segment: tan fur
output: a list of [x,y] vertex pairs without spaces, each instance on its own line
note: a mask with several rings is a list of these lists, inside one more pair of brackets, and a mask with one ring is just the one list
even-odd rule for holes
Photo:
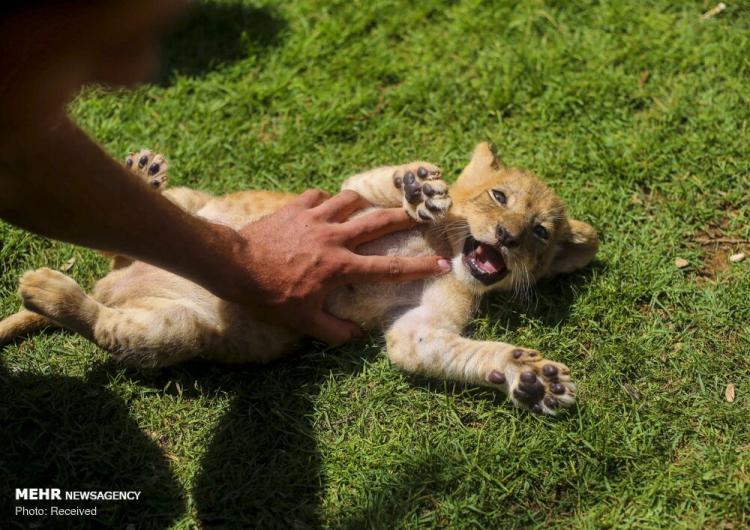
[[37,313],[23,309],[16,314],[12,315],[0,322],[0,344],[6,343],[19,336],[28,334],[39,330],[44,327],[52,324],[47,318]]
[[[390,360],[410,372],[496,388],[508,393],[515,403],[548,413],[574,402],[575,389],[566,366],[543,359],[538,352],[499,342],[475,341],[461,336],[482,294],[492,289],[522,293],[542,277],[578,269],[592,260],[597,248],[596,232],[588,224],[568,219],[561,200],[532,174],[504,167],[486,144],[480,144],[450,193],[438,168],[425,162],[379,168],[347,179],[342,188],[358,192],[377,207],[403,206],[414,218],[424,222],[411,231],[389,235],[359,248],[360,254],[401,256],[452,255],[453,272],[435,279],[398,284],[360,284],[342,288],[330,294],[326,306],[333,315],[360,323],[368,329],[383,328]],[[89,338],[124,363],[135,366],[162,367],[199,356],[225,362],[266,362],[288,353],[301,337],[292,330],[261,322],[241,306],[225,302],[194,283],[145,263],[123,261],[98,283],[89,297],[71,278],[46,268],[24,274],[19,287],[26,308]],[[217,197],[184,188],[163,191],[172,201],[198,216],[237,227],[271,213],[293,198],[292,194],[252,191]],[[463,247],[468,235],[500,251],[510,273],[492,286],[478,281],[464,264]],[[131,154],[128,166],[148,180],[147,170],[160,155],[144,152]],[[497,234],[501,227],[516,236],[513,249],[500,243]],[[502,189],[508,198],[505,206],[493,199],[492,189]],[[11,335],[8,320],[0,322],[0,338]],[[541,223],[550,238],[542,241],[533,231]],[[162,168],[156,188],[162,192],[167,178]],[[135,162],[145,154],[149,159],[143,168]]]

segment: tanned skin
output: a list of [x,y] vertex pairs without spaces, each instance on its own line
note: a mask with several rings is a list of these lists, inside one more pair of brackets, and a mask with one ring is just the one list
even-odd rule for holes
[[4,73],[0,86],[0,218],[41,235],[134,258],[189,278],[223,299],[246,306],[263,319],[299,329],[306,334],[337,345],[362,333],[356,324],[332,316],[322,308],[327,294],[340,285],[362,282],[410,280],[438,275],[450,270],[450,264],[439,256],[405,257],[359,256],[355,251],[360,244],[392,232],[411,227],[414,222],[401,208],[379,210],[356,221],[345,221],[355,211],[369,205],[354,192],[342,193],[331,199],[322,191],[310,190],[269,217],[235,230],[185,213],[118,164],[68,118],[64,107],[83,85],[93,83],[128,87],[146,79],[154,70],[156,37],[162,33],[165,21],[173,20],[187,7],[185,0],[113,0],[105,2],[73,2],[19,11],[0,17],[0,71]]

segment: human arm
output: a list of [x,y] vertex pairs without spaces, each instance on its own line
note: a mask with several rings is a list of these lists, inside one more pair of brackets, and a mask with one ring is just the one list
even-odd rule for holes
[[354,324],[336,319],[321,309],[326,293],[340,285],[357,281],[404,280],[433,275],[447,270],[438,258],[394,258],[359,256],[353,252],[358,244],[395,230],[407,228],[413,224],[401,209],[382,210],[344,223],[351,213],[367,205],[357,195],[350,192],[328,201],[322,192],[310,191],[277,213],[237,231],[185,213],[159,194],[151,193],[143,182],[115,162],[65,116],[54,126],[41,128],[17,137],[4,136],[0,142],[0,216],[14,224],[52,238],[137,258],[191,279],[222,298],[253,307],[262,318],[292,326],[330,343],[344,342],[359,332]]
[[0,218],[46,236],[137,258],[194,280],[220,297],[253,307],[261,317],[291,326],[332,343],[343,342],[356,333],[356,325],[336,320],[323,312],[322,303],[326,293],[341,283],[428,276],[439,271],[438,258],[398,259],[356,256],[356,243],[409,225],[403,211],[384,210],[348,223],[341,221],[341,212],[365,206],[358,198],[346,195],[320,216],[324,196],[312,191],[277,213],[237,231],[190,216],[156,193],[149,193],[144,184],[115,162],[67,118],[64,108],[80,87],[91,82],[114,86],[131,86],[146,79],[156,64],[156,40],[188,3],[184,0],[115,0],[107,2],[39,2],[45,5],[0,18],[0,138]]

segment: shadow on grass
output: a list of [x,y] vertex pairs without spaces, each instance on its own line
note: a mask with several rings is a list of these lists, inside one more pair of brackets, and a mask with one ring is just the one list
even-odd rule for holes
[[[231,378],[232,405],[223,418],[202,460],[201,470],[192,490],[199,518],[206,528],[246,527],[265,528],[316,528],[320,526],[318,513],[320,492],[323,486],[320,469],[320,456],[309,417],[313,409],[312,402],[324,377],[320,372],[302,367],[302,371],[286,363],[277,363],[271,378],[265,369],[244,368]],[[222,390],[228,390],[223,383]]]
[[[242,365],[234,367],[195,360],[174,368],[151,372],[127,370],[124,375],[135,383],[162,390],[171,382],[166,392],[172,394],[179,383],[182,399],[223,394],[231,395],[232,400],[201,460],[200,470],[193,487],[192,495],[201,528],[317,528],[321,527],[320,500],[326,484],[311,416],[320,387],[330,377],[331,371],[346,375],[354,374],[361,369],[366,359],[371,359],[381,351],[379,347],[347,352],[337,351],[335,357],[321,352],[296,356],[264,366]],[[123,372],[123,368],[109,361],[92,372],[88,379],[105,381]]]
[[163,86],[170,85],[175,75],[197,77],[235,62],[254,56],[261,56],[271,47],[278,44],[280,32],[285,28],[285,21],[268,8],[256,8],[247,6],[237,2],[198,2],[191,9],[183,21],[166,37],[162,50],[162,67],[156,82]]
[[[433,451],[414,455],[407,468],[389,475],[386,481],[368,491],[365,503],[359,508],[358,512],[344,520],[336,527],[345,530],[373,529],[403,527],[427,528],[432,527],[450,528],[451,524],[446,521],[425,520],[421,517],[434,511],[436,502],[444,496],[460,489],[465,466],[463,459],[456,461],[456,455]],[[503,524],[495,524],[494,528],[503,528]]]
[[313,411],[312,399],[322,381],[320,377],[304,382],[297,379],[295,370],[282,369],[276,374],[281,380],[271,382],[247,369],[234,382],[232,406],[223,418],[201,462],[201,470],[192,490],[199,518],[205,528],[251,527],[256,528],[317,528],[321,527],[319,505],[324,482],[320,467],[321,461],[314,431],[309,419]]
[[[4,482],[0,505],[0,527],[39,528],[69,527],[72,523],[79,528],[124,528],[131,524],[138,528],[165,528],[185,512],[185,505],[181,489],[162,451],[129,416],[127,406],[119,396],[101,387],[72,377],[28,374],[11,374],[0,365],[0,448],[0,474]],[[64,491],[141,491],[139,501],[15,501],[15,488],[58,488]],[[53,505],[63,508],[97,508],[96,516],[78,517],[36,517],[15,515],[16,507],[49,509]]]
[[530,301],[526,303],[508,301],[508,294],[496,293],[486,297],[481,304],[480,315],[490,315],[496,320],[503,321],[508,329],[513,329],[523,326],[525,318],[540,319],[545,326],[554,327],[563,324],[568,320],[572,306],[581,293],[587,289],[593,278],[607,272],[608,264],[601,261],[595,261],[584,269],[577,272],[556,277],[548,281],[542,281],[534,287]]
[[[379,354],[381,345],[339,350],[334,356],[319,352],[279,361],[264,367],[247,366],[231,367],[199,361],[160,371],[124,371],[130,381],[169,393],[178,392],[185,399],[224,394],[231,396],[231,403],[204,454],[192,493],[196,514],[203,528],[255,527],[260,528],[317,528],[323,524],[320,507],[326,480],[312,420],[315,399],[332,372],[346,376],[358,373],[366,362]],[[2,415],[14,427],[3,435],[14,437],[16,445],[8,452],[32,463],[32,468],[19,462],[10,476],[21,485],[109,489],[140,489],[153,505],[164,504],[164,509],[156,510],[166,521],[185,510],[177,488],[160,451],[128,417],[125,405],[116,397],[100,388],[113,377],[123,375],[123,368],[109,361],[90,372],[85,382],[67,378],[17,377],[3,376],[15,396]],[[411,470],[396,477],[398,484],[373,489],[363,510],[343,526],[350,528],[376,526],[409,517],[426,491],[436,497],[456,487],[439,478],[447,475],[440,470],[451,463],[428,455],[416,456]],[[576,295],[604,265],[599,264],[578,274],[543,284],[534,313],[553,325],[565,320]],[[464,392],[467,387],[409,375],[410,384],[431,392],[446,393]],[[109,522],[121,523],[144,515],[142,507],[118,506],[121,511],[107,515]],[[489,394],[497,406],[511,406],[502,395]],[[489,399],[486,389],[468,393],[476,400]],[[158,526],[153,515],[149,515],[148,522]],[[34,459],[37,452],[46,456]]]

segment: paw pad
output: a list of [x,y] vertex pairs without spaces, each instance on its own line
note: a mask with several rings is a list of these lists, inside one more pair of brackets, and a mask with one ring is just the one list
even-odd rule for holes
[[490,370],[485,379],[492,385],[500,385],[502,390],[508,392],[512,400],[518,405],[536,412],[554,415],[562,407],[568,407],[574,403],[576,387],[570,379],[570,371],[565,365],[544,359],[537,351],[520,348],[511,350],[505,370]]
[[545,393],[545,389],[544,385],[534,372],[530,371],[526,371],[521,374],[519,383],[513,392],[514,397],[519,401],[529,406],[533,406],[539,403],[543,398]]
[[168,163],[162,154],[155,154],[149,150],[143,150],[136,153],[130,153],[125,160],[125,167],[133,172],[152,188],[157,189],[161,189],[165,188],[168,179],[167,175]]
[[505,376],[502,372],[495,370],[490,372],[488,377],[488,381],[494,384],[500,384],[500,385],[504,384],[508,381]]
[[566,389],[565,389],[564,385],[563,385],[559,383],[556,383],[552,384],[550,389],[553,394],[564,394]]
[[403,191],[403,205],[408,214],[417,221],[426,222],[434,221],[444,216],[451,207],[452,202],[448,194],[448,186],[442,179],[442,174],[440,168],[425,162],[416,162],[397,168],[393,176],[394,187]]
[[517,349],[513,350],[511,354],[514,360],[531,360],[540,358],[540,353],[534,350],[517,348]]

